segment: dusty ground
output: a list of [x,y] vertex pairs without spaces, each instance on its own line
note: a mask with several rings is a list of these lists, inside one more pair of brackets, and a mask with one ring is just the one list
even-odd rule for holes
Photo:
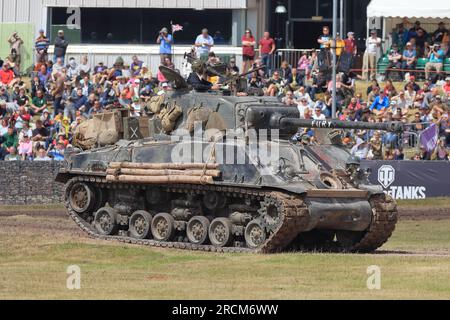
[[[66,215],[60,207],[6,207],[0,208],[0,299],[71,299],[80,298],[91,299],[132,298],[163,299],[327,299],[331,298],[370,299],[450,299],[450,206],[441,203],[438,209],[405,205],[401,209],[401,219],[393,236],[388,243],[375,253],[362,255],[348,254],[291,253],[272,255],[238,254],[214,254],[134,246],[95,240],[86,237]],[[66,289],[67,269],[68,265],[78,265],[81,269],[81,290],[70,290]],[[367,268],[370,264],[381,267],[381,290],[367,290]]]

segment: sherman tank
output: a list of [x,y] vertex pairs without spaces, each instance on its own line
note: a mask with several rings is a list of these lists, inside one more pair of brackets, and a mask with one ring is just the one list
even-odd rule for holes
[[[361,168],[358,158],[353,158],[342,142],[344,130],[351,129],[402,131],[401,124],[393,122],[379,123],[348,122],[333,120],[301,120],[298,108],[285,106],[276,99],[268,97],[239,97],[216,92],[199,93],[191,90],[179,77],[173,75],[172,80],[177,89],[149,103],[150,117],[138,119],[129,116],[125,110],[98,115],[96,128],[107,119],[110,124],[105,128],[119,133],[106,141],[94,141],[87,147],[82,143],[66,154],[64,166],[55,179],[65,184],[64,200],[69,214],[82,230],[95,238],[160,247],[221,252],[256,252],[269,253],[290,250],[307,250],[341,252],[371,252],[383,245],[391,235],[397,221],[396,202],[378,186],[370,185],[367,178],[370,173]],[[299,143],[291,139],[297,132],[309,129],[315,130],[314,141]],[[82,133],[77,133],[78,142],[83,140]]]

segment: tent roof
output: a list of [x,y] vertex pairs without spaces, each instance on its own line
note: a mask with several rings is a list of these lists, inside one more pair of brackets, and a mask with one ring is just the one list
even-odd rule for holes
[[447,1],[443,0],[394,0],[371,0],[371,1],[367,8],[367,17],[405,17],[412,18],[410,17],[423,18],[450,18],[450,7]]

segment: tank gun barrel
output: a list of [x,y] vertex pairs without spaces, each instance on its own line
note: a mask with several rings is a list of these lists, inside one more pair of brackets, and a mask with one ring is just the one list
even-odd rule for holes
[[357,122],[334,120],[312,120],[293,118],[282,118],[277,121],[273,121],[276,122],[271,124],[280,129],[295,129],[300,127],[309,128],[334,129],[351,129],[372,130],[376,130],[392,132],[399,132],[403,131],[403,124],[400,122],[385,122],[379,123]]

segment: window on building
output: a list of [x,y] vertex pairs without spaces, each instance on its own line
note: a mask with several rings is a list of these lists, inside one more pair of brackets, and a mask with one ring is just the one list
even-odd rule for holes
[[[170,23],[183,25],[183,31],[175,33],[175,42],[179,44],[193,44],[196,37],[204,27],[208,28],[211,35],[217,39],[216,44],[230,44],[232,32],[232,10],[207,10],[171,9],[131,9],[109,8],[81,8],[81,30],[70,30],[68,35],[69,41],[73,39],[72,43],[87,44],[91,43],[102,44],[154,44],[159,31],[163,26],[171,30]],[[56,33],[53,31],[66,25],[68,16],[66,12],[67,8],[52,8],[51,18],[52,30],[52,35]]]
[[[290,0],[291,11],[290,12],[291,18],[302,19],[310,19],[314,16],[320,16],[326,19],[331,19],[333,10],[333,0],[314,0],[302,1]],[[338,4],[338,13],[339,11],[339,2]]]

